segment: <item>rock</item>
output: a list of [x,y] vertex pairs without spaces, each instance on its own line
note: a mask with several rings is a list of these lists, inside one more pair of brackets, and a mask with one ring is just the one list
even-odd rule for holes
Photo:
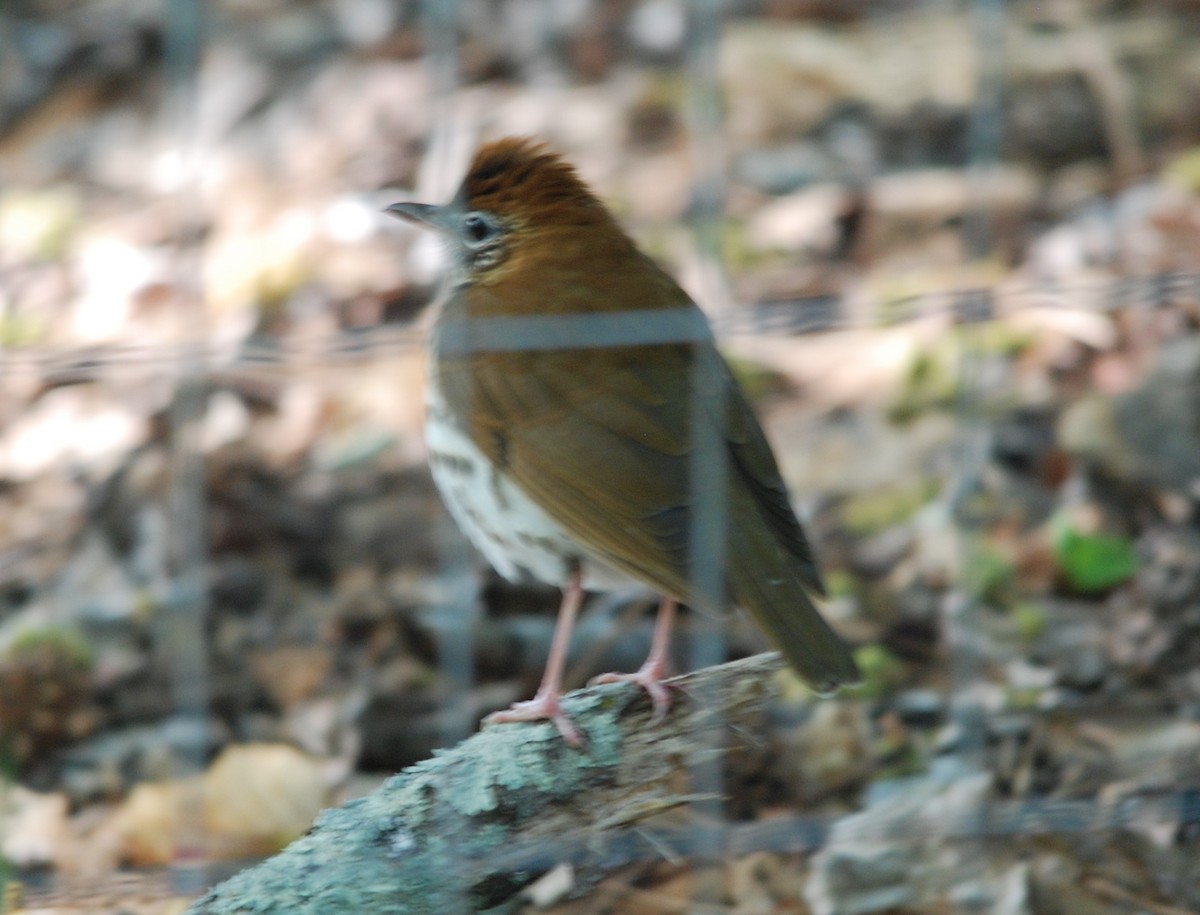
[[1017,156],[1028,158],[1049,169],[1073,162],[1105,158],[1109,153],[1107,138],[1103,128],[1105,120],[1094,92],[1081,73],[1060,71],[1038,75],[1027,74],[1006,84],[1005,105],[1006,143]]
[[[1033,647],[1032,655],[1037,663],[1049,666],[1039,668],[1043,676],[1047,675],[1060,686],[1083,691],[1095,690],[1103,685],[1111,667],[1107,651],[1108,635],[1106,622],[1096,618],[1095,609],[1085,605],[1077,607],[1062,602],[1049,615],[1048,625]],[[1044,689],[1050,685],[1039,676],[1037,688]]]
[[275,11],[274,15],[260,18],[251,28],[251,44],[261,56],[278,63],[290,63],[294,65],[308,64],[326,57],[337,47],[337,31],[331,27],[327,8],[320,6],[291,6]]
[[143,606],[145,598],[113,551],[106,538],[94,530],[85,534],[73,555],[67,561],[57,578],[54,588],[55,597],[76,619],[97,621],[129,619]]
[[209,567],[209,600],[214,613],[218,614],[233,613],[249,613],[259,608],[269,591],[270,583],[266,572],[259,564],[244,556],[233,555],[212,557]]
[[199,433],[199,448],[205,452],[211,452],[243,439],[249,430],[251,419],[250,414],[243,400],[234,392],[226,390],[219,390],[210,395]]
[[[985,723],[986,736],[989,740],[1001,742],[1010,741],[1022,741],[1028,738],[1034,726],[1034,717],[1032,711],[1020,710],[1009,710],[989,715]],[[1043,682],[1048,681],[1050,676],[1045,676]]]
[[1158,676],[1168,672],[1163,663],[1179,643],[1181,632],[1179,628],[1168,621],[1161,620],[1152,610],[1143,607],[1131,606],[1130,601],[1119,602],[1115,623],[1108,635],[1108,651],[1114,663],[1136,679]]
[[56,862],[68,837],[68,820],[69,804],[67,796],[61,792],[38,793],[18,785],[3,784],[4,803],[0,812],[0,852],[5,860],[18,868],[31,869],[48,866]]
[[1147,531],[1138,541],[1139,552],[1143,560],[1138,576],[1138,587],[1147,602],[1160,613],[1174,614],[1191,607],[1200,591],[1200,535],[1191,526],[1177,526],[1159,525]]
[[[909,15],[889,19],[889,28],[833,30],[815,23],[733,20],[723,32],[720,59],[726,92],[742,101],[730,110],[728,129],[735,142],[751,146],[776,137],[784,129],[793,134],[802,134],[824,125],[839,106],[852,104],[865,108],[880,121],[902,123],[918,105],[932,103],[944,109],[966,111],[974,96],[974,63],[968,50],[973,46],[966,18],[958,15]],[[938,61],[935,67],[914,67],[915,59]]]
[[911,554],[914,547],[915,534],[909,525],[902,524],[891,526],[871,534],[855,545],[852,559],[854,570],[867,579],[881,579],[893,571],[898,564]]
[[1108,905],[1082,887],[1084,873],[1081,864],[1060,853],[1042,856],[1033,866],[1030,877],[1030,890],[1036,912],[1052,912],[1058,915],[1116,915],[1129,910],[1123,906],[1119,908]]
[[937,691],[930,689],[906,689],[897,694],[891,703],[891,707],[907,725],[917,728],[930,728],[941,724],[944,720],[946,712],[946,704],[943,696]]
[[[1159,348],[1157,366],[1138,388],[1114,397],[1095,396],[1079,400],[1063,413],[1058,435],[1064,448],[1085,459],[1122,483],[1168,487],[1193,495],[1200,486],[1200,400],[1200,340],[1186,336],[1164,342]],[[1120,488],[1109,485],[1108,490],[1119,496]],[[1143,503],[1145,495],[1139,492],[1136,500]]]
[[850,846],[828,847],[814,855],[813,874],[806,889],[805,897],[815,915],[863,915],[916,905],[918,898],[916,888],[910,884],[910,878],[919,863],[920,851],[914,843],[899,843],[891,844],[862,842]]
[[830,254],[837,240],[837,218],[846,203],[847,191],[837,185],[817,184],[773,201],[755,211],[746,223],[746,242],[754,250],[800,252],[806,254]]
[[928,168],[881,176],[872,183],[870,191],[870,207],[874,229],[883,240],[898,241],[917,233],[928,233],[950,222],[962,219],[977,206],[987,206],[997,219],[1010,219],[1029,210],[1037,198],[1038,184],[1035,174],[1029,169],[1013,165],[993,166],[985,181],[955,168],[934,169]]
[[1102,686],[1108,674],[1110,666],[1107,656],[1102,645],[1088,643],[1080,646],[1080,650],[1058,669],[1058,683],[1065,687],[1081,691],[1094,691]]
[[927,663],[938,658],[942,636],[942,606],[946,599],[945,588],[941,582],[931,583],[927,575],[914,575],[911,580],[892,596],[894,617],[888,621],[880,640],[889,651],[904,660]]
[[890,165],[903,169],[918,168],[930,165],[953,168],[969,158],[970,114],[967,108],[938,99],[917,100],[905,116],[889,119],[881,123],[876,131],[879,150],[878,157]]
[[1056,447],[1055,425],[1056,417],[1052,408],[1028,406],[1010,411],[998,419],[992,426],[989,445],[993,458],[1012,472],[1024,475],[1037,477],[1049,454]]
[[[827,152],[817,143],[794,143],[761,148],[750,148],[738,156],[733,166],[733,172],[738,180],[764,193],[774,195],[793,195],[802,188],[830,179],[834,172],[834,164]],[[831,201],[816,199],[816,219],[815,223],[806,208],[793,203],[802,218],[797,220],[801,225],[812,226],[824,234],[832,233],[832,225],[826,227],[821,220],[835,216],[838,199]],[[764,210],[792,198],[788,196],[754,212],[754,221],[758,220]],[[837,191],[832,185],[824,185],[828,194]],[[794,243],[788,235],[780,241]]]
[[337,0],[332,6],[333,17],[344,40],[349,44],[356,47],[370,47],[378,44],[385,40],[399,22],[400,8],[386,0]]
[[123,795],[137,783],[165,778],[174,771],[176,758],[191,758],[198,752],[202,758],[211,748],[212,735],[202,735],[206,745],[196,749],[196,734],[167,722],[160,725],[135,725],[113,728],[77,744],[64,753],[60,763],[62,784],[74,804],[78,805]]
[[634,45],[642,51],[657,59],[669,59],[679,53],[687,36],[687,5],[677,0],[641,0],[628,18],[627,33]]
[[812,874],[804,894],[815,915],[861,915],[909,906],[919,911],[936,910],[945,886],[954,884],[954,867],[963,863],[952,852],[931,856],[929,849],[938,847],[939,837],[951,836],[971,823],[990,794],[990,777],[986,773],[955,778],[948,782],[935,778],[906,780],[905,791],[891,793],[858,813],[843,817],[834,824],[827,845],[812,858]]
[[798,797],[811,802],[845,790],[867,778],[871,768],[871,734],[864,703],[842,702],[823,702],[816,705],[809,720],[796,729],[779,734],[777,758],[773,768],[776,778]]
[[1058,439],[1064,450],[1073,455],[1096,463],[1120,479],[1143,478],[1149,473],[1149,467],[1122,434],[1116,417],[1116,406],[1112,398],[1098,395],[1084,397],[1071,404],[1063,411],[1058,424]]
[[1014,865],[996,878],[971,880],[958,884],[947,894],[955,912],[971,913],[976,912],[989,915],[1035,915],[1035,910],[1032,906],[1030,882],[1030,867],[1026,862]]

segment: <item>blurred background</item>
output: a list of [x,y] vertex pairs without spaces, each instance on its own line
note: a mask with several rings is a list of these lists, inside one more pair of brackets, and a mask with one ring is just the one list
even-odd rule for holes
[[[737,754],[726,767],[724,815],[733,823],[792,818],[799,826],[707,868],[706,912],[1091,913],[1200,911],[1200,6],[1195,1],[515,0],[7,0],[0,8],[0,878],[4,910],[174,912],[224,871],[301,835],[318,809],[368,791],[389,774],[469,735],[482,715],[533,693],[549,641],[557,593],[508,587],[487,570],[443,514],[425,466],[421,432],[421,312],[437,292],[438,244],[379,213],[390,202],[448,200],[478,142],[512,134],[540,136],[575,163],[635,237],[703,304],[757,407],[826,570],[829,618],[856,648],[865,684],[822,703],[785,675],[769,742]],[[569,667],[572,687],[600,670],[636,668],[649,642],[654,596],[619,593],[590,601]],[[691,912],[701,867],[661,859],[632,863],[561,912]],[[725,621],[724,652],[734,658],[768,648],[752,624],[735,614]],[[967,836],[938,834],[938,811],[993,810]],[[692,656],[685,614],[676,666]]]

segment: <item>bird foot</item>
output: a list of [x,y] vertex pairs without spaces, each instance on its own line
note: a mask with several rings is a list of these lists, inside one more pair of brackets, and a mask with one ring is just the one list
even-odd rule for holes
[[507,709],[492,713],[482,720],[485,725],[500,723],[550,721],[555,725],[566,743],[573,747],[582,748],[585,744],[582,734],[562,709],[559,694],[555,692],[539,693],[533,699],[515,703]]
[[673,687],[664,680],[665,671],[663,665],[647,662],[635,673],[610,673],[602,674],[591,679],[589,685],[613,683],[633,683],[645,690],[651,700],[653,711],[650,723],[654,725],[659,723],[664,719],[671,704],[671,691]]

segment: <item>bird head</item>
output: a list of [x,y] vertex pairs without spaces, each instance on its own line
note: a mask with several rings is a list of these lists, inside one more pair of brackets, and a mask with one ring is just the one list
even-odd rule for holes
[[434,229],[446,240],[457,283],[494,283],[517,271],[560,258],[586,257],[598,242],[615,239],[623,252],[631,244],[606,209],[583,183],[572,166],[538,142],[520,138],[508,138],[484,145],[476,154],[454,199],[444,206],[407,202],[390,205],[385,212]]

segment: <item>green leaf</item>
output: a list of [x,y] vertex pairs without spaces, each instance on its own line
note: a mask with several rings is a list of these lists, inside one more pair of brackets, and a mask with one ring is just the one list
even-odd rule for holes
[[1068,583],[1078,591],[1087,592],[1103,591],[1127,581],[1138,569],[1138,558],[1132,544],[1127,538],[1109,534],[1081,534],[1067,522],[1063,521],[1056,525],[1055,550],[1059,564]]
[[846,698],[859,699],[878,698],[892,692],[902,684],[905,678],[907,669],[905,664],[881,644],[873,643],[858,647],[853,654],[862,674],[861,682],[845,688],[841,695]]

